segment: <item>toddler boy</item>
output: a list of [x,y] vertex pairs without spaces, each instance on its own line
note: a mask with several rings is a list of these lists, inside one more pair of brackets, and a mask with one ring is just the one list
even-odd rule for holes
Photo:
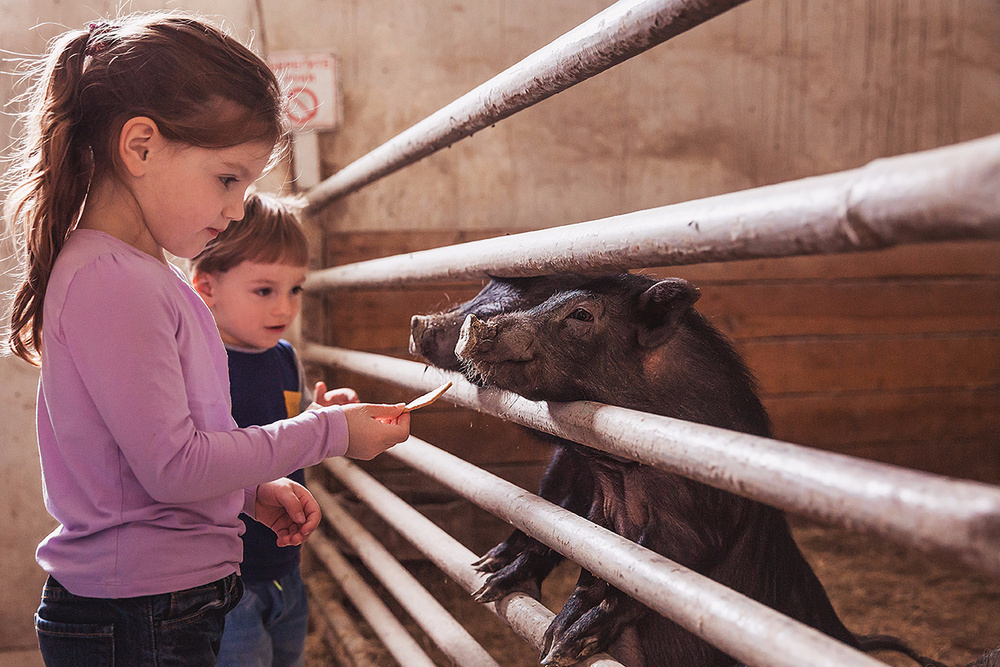
[[[313,400],[325,406],[359,401],[353,389],[326,390],[324,383],[317,383],[313,397],[304,390],[305,377],[293,346],[281,338],[300,310],[308,257],[308,245],[298,219],[296,206],[289,200],[252,192],[245,201],[245,218],[234,223],[193,260],[193,284],[214,315],[228,355],[233,417],[240,427],[263,425],[299,414]],[[277,547],[275,535],[266,526],[242,516],[246,527],[241,575],[246,592],[238,605],[227,615],[218,662],[219,667],[274,666],[303,666],[308,619],[308,602],[299,567],[299,547]],[[287,476],[304,485],[304,470],[298,470]]]

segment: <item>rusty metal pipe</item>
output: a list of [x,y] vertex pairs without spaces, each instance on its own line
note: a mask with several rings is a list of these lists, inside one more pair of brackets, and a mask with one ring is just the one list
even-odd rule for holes
[[355,263],[311,272],[304,285],[308,290],[398,287],[445,280],[470,280],[493,276],[530,276],[572,271],[618,270],[645,267],[873,250],[908,243],[954,240],[1000,238],[1000,134],[938,149],[878,160],[858,169],[794,181],[591,221]]
[[747,0],[621,0],[582,24],[345,167],[307,192],[309,211],[315,212],[334,199],[349,193],[415,162],[472,134],[631,58]]
[[314,553],[336,580],[351,601],[382,641],[390,653],[400,665],[419,667],[435,667],[434,663],[375,593],[360,577],[330,540],[315,532],[310,538],[310,545]]
[[953,479],[770,439],[593,402],[551,403],[530,401],[512,392],[476,387],[459,375],[418,363],[374,354],[307,344],[302,356],[309,361],[337,366],[421,392],[450,380],[455,384],[441,399],[681,475],[728,491],[819,520],[877,534],[920,551],[945,554],[989,574],[1000,575],[1000,487]]
[[748,665],[759,667],[885,667],[882,663],[818,631],[672,561],[425,442],[413,437],[389,450],[391,454],[549,546],[606,581]]
[[313,486],[312,492],[323,512],[324,520],[336,530],[344,541],[351,546],[368,568],[386,587],[412,618],[457,667],[501,667],[468,632],[388,551],[374,536],[349,514],[331,494],[318,486]]
[[[478,572],[470,565],[478,557],[463,545],[356,465],[343,458],[326,459],[323,465],[347,488],[376,512],[395,530],[470,594],[476,591],[485,583],[486,575]],[[537,649],[541,649],[545,630],[555,615],[539,602],[523,593],[515,592],[496,602],[486,603],[486,608],[503,620],[522,638]],[[598,654],[580,663],[577,667],[624,667],[606,654]]]

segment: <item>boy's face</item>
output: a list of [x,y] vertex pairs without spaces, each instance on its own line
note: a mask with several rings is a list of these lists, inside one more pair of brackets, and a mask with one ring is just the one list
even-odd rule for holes
[[305,267],[276,263],[268,264],[245,261],[225,273],[209,274],[197,273],[194,280],[195,286],[213,313],[223,340],[228,345],[247,348],[267,349],[277,344],[300,310],[302,298],[302,286],[306,273]]

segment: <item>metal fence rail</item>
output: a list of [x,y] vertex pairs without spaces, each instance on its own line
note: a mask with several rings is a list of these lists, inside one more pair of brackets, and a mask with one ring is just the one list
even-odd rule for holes
[[311,272],[304,286],[308,290],[398,287],[444,280],[478,279],[487,276],[531,276],[573,271],[614,270],[659,266],[869,250],[916,242],[1000,238],[1000,134],[933,150],[877,160],[861,168],[591,221],[350,264]]
[[[641,546],[418,439],[413,437],[389,451],[396,457],[568,557],[597,576],[750,666],[761,667],[884,667],[882,663],[826,635]],[[335,472],[349,465],[344,461],[326,466]],[[374,498],[370,505],[379,512]]]
[[325,517],[345,542],[351,546],[368,568],[386,587],[414,620],[454,664],[481,667],[501,667],[452,615],[378,542],[376,538],[348,513],[331,494],[319,487],[313,487],[313,494],[320,505]]
[[[470,565],[479,557],[407,503],[354,464],[342,458],[326,460],[323,465],[348,489],[366,503],[394,529],[471,595],[480,588],[488,576],[478,572]],[[537,649],[541,650],[545,630],[554,618],[554,614],[538,601],[523,593],[515,592],[496,602],[485,603],[485,607],[504,621],[522,638]],[[606,654],[599,654],[579,663],[578,667],[623,667]],[[389,453],[394,456],[399,452],[394,448]]]
[[747,0],[622,0],[592,18],[342,169],[307,192],[309,209],[315,212],[329,202],[415,162],[470,135],[635,56]]
[[308,344],[301,353],[305,360],[332,365],[423,392],[449,380],[455,384],[442,399],[678,474],[759,501],[820,520],[874,533],[924,552],[944,553],[986,573],[1000,574],[1000,487],[958,480],[774,440],[597,403],[582,401],[562,404],[530,401],[511,392],[475,387],[459,375],[414,362],[373,354]]
[[435,667],[435,664],[377,595],[361,578],[331,541],[320,534],[315,534],[310,537],[310,546],[316,556],[325,566],[360,613],[383,642],[390,653],[400,665],[419,667]]

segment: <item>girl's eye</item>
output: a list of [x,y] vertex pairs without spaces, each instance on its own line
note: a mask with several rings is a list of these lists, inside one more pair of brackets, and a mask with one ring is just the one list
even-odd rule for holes
[[298,295],[302,293],[303,291],[303,287],[301,286],[297,286],[292,288],[291,293],[294,295]]
[[265,297],[270,296],[272,292],[272,288],[260,288],[256,290],[255,289],[254,293],[261,297]]
[[577,308],[569,314],[569,318],[578,320],[584,322],[593,322],[594,318],[592,314],[587,310],[581,307],[582,308]]
[[223,176],[219,179],[226,188],[235,183],[239,181],[237,178],[230,176]]

